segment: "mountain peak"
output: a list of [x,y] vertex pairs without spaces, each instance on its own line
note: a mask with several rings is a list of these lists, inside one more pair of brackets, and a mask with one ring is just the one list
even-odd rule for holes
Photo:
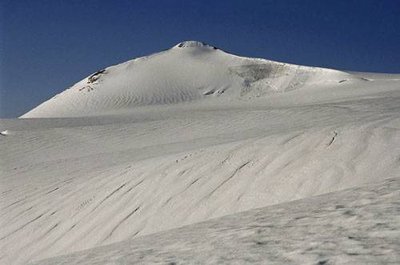
[[190,40],[191,41],[184,41],[177,44],[172,48],[192,48],[203,47],[217,49],[216,47],[210,45],[203,42]]

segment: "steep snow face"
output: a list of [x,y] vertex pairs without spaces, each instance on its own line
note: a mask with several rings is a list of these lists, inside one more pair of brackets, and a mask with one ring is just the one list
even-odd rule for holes
[[95,72],[86,78],[25,114],[21,118],[54,117],[68,117],[94,115],[114,114],[121,110],[127,110],[141,106],[172,104],[202,100],[212,101],[217,98],[221,100],[248,100],[253,98],[264,97],[277,92],[285,92],[317,84],[324,86],[353,78],[348,74],[339,71],[286,64],[260,59],[246,58],[232,55],[207,44],[195,41],[185,41],[166,51],[133,60]]

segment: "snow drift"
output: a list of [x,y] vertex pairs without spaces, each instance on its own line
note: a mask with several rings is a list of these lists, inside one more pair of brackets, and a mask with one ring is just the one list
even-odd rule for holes
[[360,188],[355,188],[273,206],[251,210],[159,233],[88,250],[37,262],[36,265],[46,265],[61,264],[65,265],[118,264],[240,264],[387,264],[396,264],[398,260],[398,233],[400,226],[396,205],[400,199],[400,178],[386,180]]

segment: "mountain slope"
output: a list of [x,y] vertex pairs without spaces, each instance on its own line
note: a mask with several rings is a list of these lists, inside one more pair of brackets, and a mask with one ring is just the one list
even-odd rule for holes
[[112,264],[254,264],[396,264],[400,258],[399,250],[400,230],[398,203],[400,199],[400,179],[396,178],[370,184],[364,187],[351,189],[269,207],[257,209],[143,237],[114,244],[37,262],[38,265],[55,264],[71,265]]
[[224,99],[245,99],[264,96],[268,94],[293,90],[308,85],[316,84],[325,85],[338,82],[352,78],[350,74],[334,70],[293,65],[275,62],[266,60],[241,57],[229,54],[221,50],[200,42],[188,41],[180,43],[166,51],[133,60],[101,70],[91,75],[22,116],[22,118],[47,117],[66,117],[91,115],[114,114],[118,110],[124,110],[147,105],[173,104],[217,97]]
[[[224,215],[343,189],[400,175],[399,159],[400,149],[400,89],[383,93],[379,92],[361,99],[318,103],[296,106],[244,105],[240,108],[210,109],[160,109],[135,113],[126,116],[50,119],[20,119],[0,122],[0,130],[8,130],[7,136],[0,136],[0,149],[3,153],[0,166],[1,206],[1,226],[0,243],[3,255],[0,264],[24,264],[29,261],[86,249],[206,220]],[[381,91],[382,83],[378,83],[377,90]]]
[[[265,60],[236,57],[198,42],[184,42],[166,52],[117,66],[92,76],[82,82],[96,84],[96,89],[79,91],[78,86],[63,93],[28,113],[32,119],[0,119],[0,264],[20,264],[105,245],[240,212],[358,186],[400,176],[400,75],[385,75],[361,73],[344,73],[339,71],[288,65],[270,62],[271,68],[258,69],[254,63],[269,64]],[[215,92],[205,96],[197,87],[200,83],[216,87],[223,83],[229,85],[224,93]],[[198,98],[183,98],[181,102],[173,101],[181,91],[196,91]],[[208,69],[210,61],[214,62],[227,62],[228,68],[219,63],[218,76]],[[303,70],[311,72],[304,82],[290,81]],[[160,75],[165,82],[150,78],[151,73],[165,71]],[[182,68],[174,59],[183,57],[189,64]],[[210,78],[197,79],[199,68]],[[141,101],[128,101],[130,93],[136,97],[141,95]],[[154,86],[132,87],[137,82]],[[131,64],[139,70],[131,72],[127,70]],[[286,71],[278,72],[277,65],[281,65]],[[240,70],[232,70],[234,61]],[[187,71],[181,77],[178,71]],[[120,106],[114,102],[120,98]]]

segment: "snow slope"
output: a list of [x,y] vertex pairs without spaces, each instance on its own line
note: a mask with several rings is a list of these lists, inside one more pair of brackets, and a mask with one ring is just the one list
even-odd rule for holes
[[180,43],[166,51],[133,60],[101,70],[91,75],[22,116],[23,118],[44,117],[65,117],[95,115],[113,113],[117,110],[129,109],[146,105],[172,104],[208,98],[220,97],[226,99],[247,98],[265,96],[266,94],[286,91],[300,88],[305,84],[315,84],[326,85],[331,82],[338,82],[355,78],[348,74],[333,70],[300,66],[281,63],[260,59],[246,58],[233,55],[203,43],[192,41]]
[[[400,75],[384,75],[361,73],[345,73],[339,71],[282,64],[259,59],[244,58],[227,54],[220,50],[198,42],[184,42],[165,52],[118,65],[81,82],[24,115],[33,119],[0,119],[0,141],[1,158],[0,163],[0,264],[21,264],[105,245],[244,211],[381,181],[388,178],[398,178],[400,174]],[[90,79],[95,88],[79,90]],[[218,93],[222,87],[226,88],[223,93]],[[213,94],[206,93],[215,88]]]
[[400,218],[398,209],[400,198],[400,179],[396,178],[366,185],[365,187],[351,189],[264,208],[257,209],[143,237],[89,250],[37,262],[38,265],[67,264],[182,264],[335,264],[397,264],[400,259]]

